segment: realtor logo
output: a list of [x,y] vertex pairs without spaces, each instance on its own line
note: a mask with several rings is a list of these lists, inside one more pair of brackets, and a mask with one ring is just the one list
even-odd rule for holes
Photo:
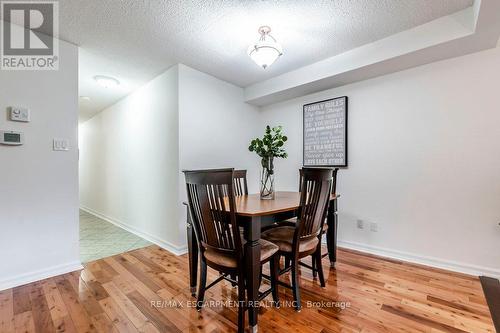
[[0,1],[2,26],[1,37],[1,64],[0,68],[3,70],[58,70],[58,5],[57,1]]

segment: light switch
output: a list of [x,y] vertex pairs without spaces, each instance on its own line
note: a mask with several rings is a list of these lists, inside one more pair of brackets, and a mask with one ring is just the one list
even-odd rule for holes
[[56,151],[68,151],[69,149],[69,140],[65,139],[53,139],[53,150]]
[[25,122],[29,122],[30,120],[30,110],[26,108],[18,107],[10,107],[10,120],[12,121]]

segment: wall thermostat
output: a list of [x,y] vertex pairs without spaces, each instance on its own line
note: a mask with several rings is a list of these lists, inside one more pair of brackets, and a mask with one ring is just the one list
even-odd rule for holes
[[0,131],[0,144],[5,145],[22,145],[24,142],[24,135],[22,132],[6,131]]
[[30,110],[26,108],[16,107],[10,107],[10,119],[11,121],[28,122],[30,121]]

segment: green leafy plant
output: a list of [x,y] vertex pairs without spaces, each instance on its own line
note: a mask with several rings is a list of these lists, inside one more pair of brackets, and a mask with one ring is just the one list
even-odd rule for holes
[[261,197],[265,197],[273,194],[274,182],[272,175],[274,175],[274,158],[287,158],[288,156],[284,148],[284,144],[289,139],[283,133],[282,126],[277,126],[272,128],[268,125],[265,130],[265,134],[262,139],[258,138],[252,140],[249,147],[249,151],[254,152],[261,158],[261,164],[263,169],[263,173],[261,181]]

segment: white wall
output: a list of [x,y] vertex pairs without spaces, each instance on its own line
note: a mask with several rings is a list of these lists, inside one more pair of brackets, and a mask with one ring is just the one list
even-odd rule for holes
[[[248,151],[248,147],[252,138],[262,135],[264,130],[259,127],[260,114],[259,109],[244,102],[244,94],[243,89],[204,73],[183,65],[179,65],[179,89],[180,169],[201,169],[233,167],[237,169],[248,169],[248,184],[250,192],[257,192],[260,161],[256,155]],[[184,174],[180,175],[181,190],[180,194],[181,202],[186,200]],[[181,207],[182,215],[180,222],[181,232],[185,233],[185,208]]]
[[80,146],[80,187],[81,207],[95,214],[111,221],[176,253],[185,252],[185,208],[181,203],[186,200],[183,169],[218,168],[224,167],[249,168],[249,179],[256,179],[248,185],[256,192],[258,175],[258,159],[248,151],[249,143],[259,125],[259,110],[243,102],[243,89],[183,65],[177,65],[115,105],[105,110],[81,125]]
[[[25,145],[16,147],[0,146],[0,290],[59,274],[65,273],[80,268],[78,241],[78,164],[77,137],[78,93],[78,58],[77,47],[61,41],[59,71],[0,71],[0,129],[22,131],[25,136]],[[31,123],[8,122],[6,108],[9,106],[23,106],[31,109]],[[52,151],[52,138],[65,138],[69,140],[71,150],[65,152]]]
[[[294,191],[298,185],[298,169],[302,163],[302,104],[343,95],[349,95],[349,168],[340,172],[338,188],[341,194],[339,239],[341,245],[380,254],[476,274],[500,276],[500,215],[498,203],[500,199],[500,146],[498,125],[500,121],[496,91],[500,85],[500,48],[436,63],[295,99],[258,109],[245,103],[242,89],[180,64],[176,75],[165,74],[123,101],[105,111],[82,126],[81,196],[83,205],[100,214],[122,222],[126,227],[154,237],[182,252],[185,241],[185,211],[181,203],[185,198],[184,178],[181,169],[233,167],[249,169],[250,192],[256,192],[259,167],[258,157],[246,150],[252,137],[261,136],[265,124],[283,125],[290,139],[287,145],[289,159],[277,161],[277,189]],[[378,232],[356,229],[356,219],[378,223]],[[142,150],[151,140],[157,143],[152,150]],[[157,110],[173,110],[161,118]],[[135,130],[140,133],[138,142],[132,139]],[[168,83],[159,83],[165,75],[169,76]],[[136,97],[147,92],[149,98]]]
[[[302,164],[302,104],[345,95],[349,96],[349,169],[339,171],[338,191],[342,196],[339,203],[340,218],[339,239],[341,245],[381,254],[473,273],[500,276],[500,149],[500,104],[498,99],[500,83],[500,48],[424,66],[264,107],[262,111],[261,127],[267,123],[283,125],[290,139],[287,146],[290,157],[285,161],[277,161],[277,189],[296,189],[298,180],[297,170]],[[378,222],[378,232],[356,229],[356,219]]]
[[178,111],[178,68],[176,65],[130,95],[97,115],[80,126],[80,201],[82,207],[174,252],[181,252],[183,245],[179,240],[178,223],[179,219],[177,206],[179,186],[178,179],[179,166]]

